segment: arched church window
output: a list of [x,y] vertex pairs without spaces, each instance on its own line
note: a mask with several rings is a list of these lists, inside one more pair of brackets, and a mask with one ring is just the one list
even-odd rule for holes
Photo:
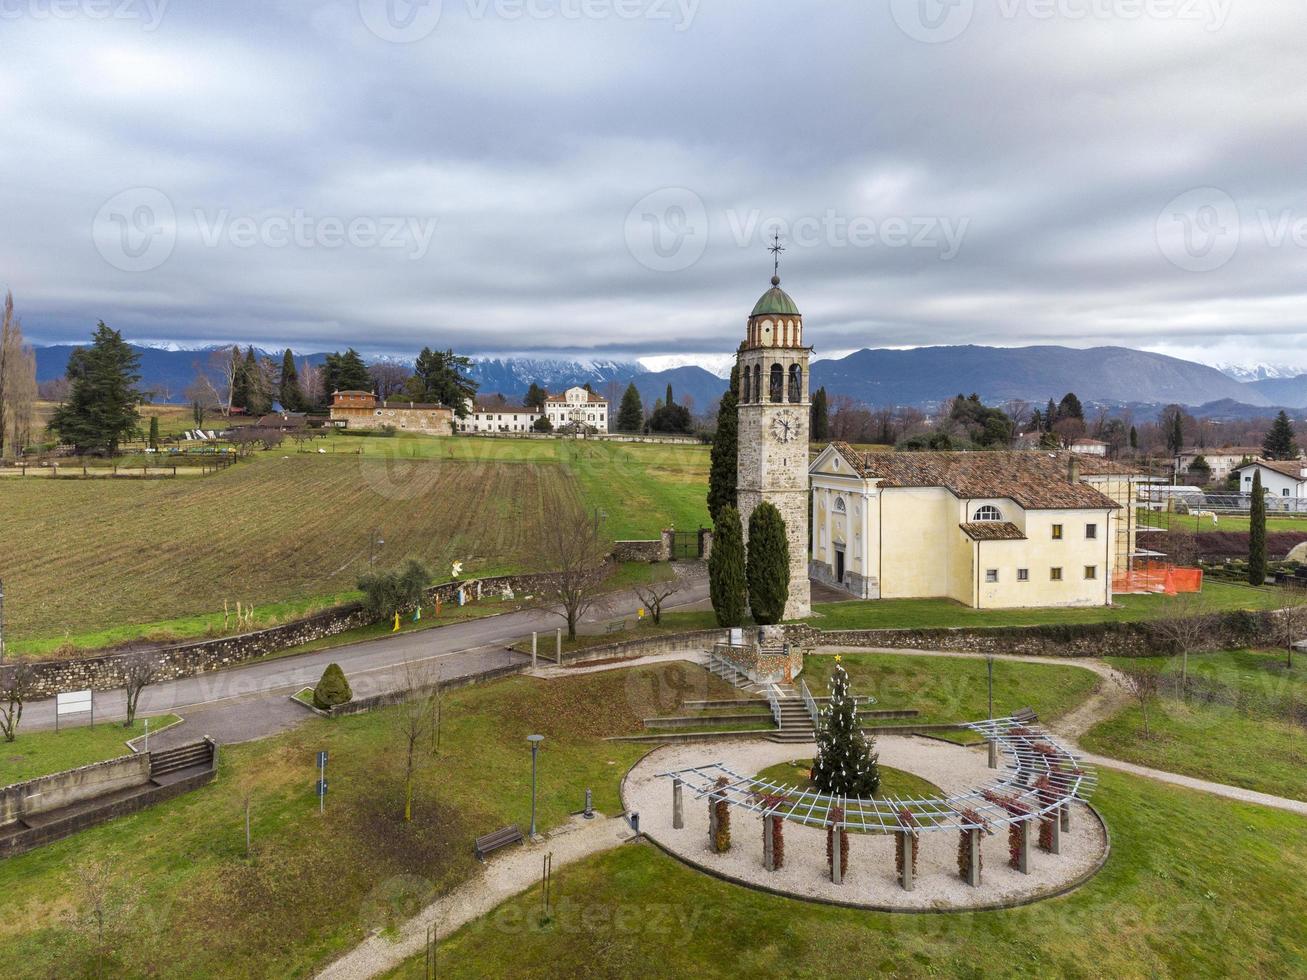
[[998,508],[992,505],[985,505],[978,508],[975,512],[973,519],[974,522],[999,522],[1003,519],[1001,513]]
[[753,400],[760,403],[763,399],[763,395],[761,373],[761,366],[757,364],[753,367],[754,381],[754,389]]
[[751,391],[752,373],[747,367],[743,372],[743,385],[742,400],[745,404],[751,401]]
[[846,513],[847,511],[845,502],[843,497],[836,497],[834,508],[837,513]]
[[789,370],[789,402],[796,404],[800,403],[802,399],[801,395],[802,387],[802,368],[797,364],[792,364]]
[[781,403],[784,399],[784,372],[781,364],[773,364],[770,371],[770,401],[774,403]]

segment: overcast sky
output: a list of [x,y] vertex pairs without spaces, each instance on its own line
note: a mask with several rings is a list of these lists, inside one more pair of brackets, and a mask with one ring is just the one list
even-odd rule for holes
[[81,341],[101,317],[132,339],[196,344],[235,340],[316,350],[352,345],[371,353],[406,353],[431,342],[477,352],[553,351],[602,356],[730,352],[772,270],[765,242],[777,227],[787,248],[780,269],[819,351],[928,344],[1122,343],[1215,362],[1303,364],[1307,259],[1307,3],[1275,0],[444,0],[412,5],[405,0],[0,0],[0,286],[11,288],[32,341]]

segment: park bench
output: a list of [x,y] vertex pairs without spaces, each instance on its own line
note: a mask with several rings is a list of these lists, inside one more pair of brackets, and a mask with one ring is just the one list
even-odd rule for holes
[[605,627],[605,634],[613,634],[621,632],[625,630],[625,620],[608,623]]
[[487,835],[475,839],[475,855],[479,861],[484,862],[487,855],[500,848],[511,844],[524,842],[524,836],[515,824]]
[[1026,725],[1034,723],[1037,719],[1036,713],[1031,707],[1026,707],[1019,710],[1013,714],[1013,720],[1022,725]]

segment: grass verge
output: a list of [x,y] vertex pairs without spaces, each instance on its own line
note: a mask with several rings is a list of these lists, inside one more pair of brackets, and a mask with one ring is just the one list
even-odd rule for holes
[[[59,732],[49,731],[26,732],[20,727],[15,742],[0,742],[0,786],[26,781],[34,778],[131,754],[126,742],[145,734],[145,719],[138,717],[130,728],[119,722],[65,728]],[[179,720],[175,715],[163,715],[149,718],[151,734],[157,732]]]

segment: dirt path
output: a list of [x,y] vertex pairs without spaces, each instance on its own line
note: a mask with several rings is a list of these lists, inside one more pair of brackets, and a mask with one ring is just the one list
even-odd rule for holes
[[435,925],[438,937],[444,938],[471,920],[487,915],[503,902],[540,882],[543,856],[552,852],[554,872],[569,864],[616,847],[633,837],[624,819],[597,816],[591,821],[576,817],[540,841],[505,850],[490,858],[483,872],[432,904],[403,925],[397,938],[393,940],[374,935],[334,962],[316,976],[333,980],[352,980],[372,977],[395,968],[405,960],[423,951],[429,926]]

